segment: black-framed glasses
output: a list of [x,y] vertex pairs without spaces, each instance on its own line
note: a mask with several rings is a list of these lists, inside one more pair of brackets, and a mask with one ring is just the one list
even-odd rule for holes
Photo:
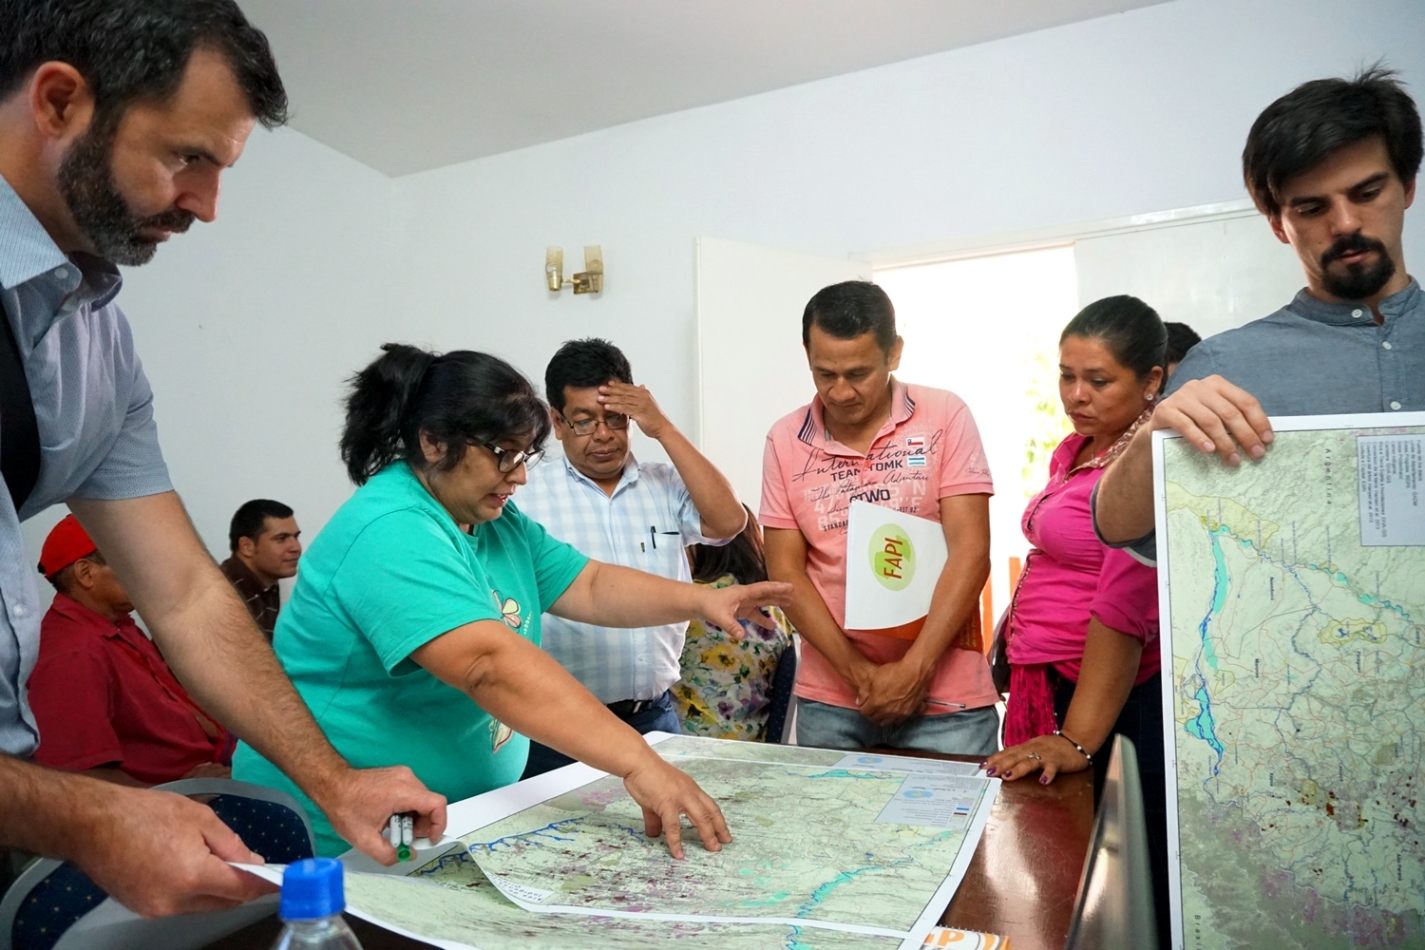
[[529,452],[506,449],[493,443],[479,442],[478,445],[487,449],[495,457],[498,469],[502,474],[511,472],[522,464],[529,468],[536,466],[546,453],[542,449]]
[[627,415],[619,413],[609,413],[600,419],[588,418],[572,421],[561,412],[560,417],[565,424],[578,436],[585,436],[593,434],[601,423],[613,432],[628,429],[629,419]]

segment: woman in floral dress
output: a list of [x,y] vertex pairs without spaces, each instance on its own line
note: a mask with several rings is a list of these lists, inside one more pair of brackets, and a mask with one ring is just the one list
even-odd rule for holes
[[[772,631],[743,620],[741,638],[734,638],[712,622],[701,619],[690,621],[681,661],[681,680],[672,689],[685,732],[700,736],[764,742],[771,708],[774,676],[780,656],[791,644],[792,626],[780,609],[771,607],[766,611],[778,625]],[[767,579],[760,526],[749,509],[747,526],[741,534],[725,546],[696,545],[690,548],[694,583],[718,588]]]

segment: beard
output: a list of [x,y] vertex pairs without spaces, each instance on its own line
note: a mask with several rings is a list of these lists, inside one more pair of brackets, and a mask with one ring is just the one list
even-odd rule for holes
[[[1365,236],[1358,232],[1338,239],[1322,256],[1321,261],[1324,288],[1331,294],[1341,299],[1357,301],[1372,297],[1384,287],[1395,274],[1396,265],[1382,242]],[[1344,273],[1330,271],[1329,265],[1345,254],[1362,251],[1375,251],[1378,258],[1373,265],[1358,263],[1347,265]]]
[[161,229],[177,233],[186,231],[196,216],[177,207],[153,216],[141,216],[135,213],[118,191],[112,172],[112,149],[114,134],[95,127],[85,132],[69,149],[62,160],[58,173],[58,188],[74,220],[99,257],[116,265],[136,266],[148,263],[156,253],[158,241],[142,235],[143,229]]

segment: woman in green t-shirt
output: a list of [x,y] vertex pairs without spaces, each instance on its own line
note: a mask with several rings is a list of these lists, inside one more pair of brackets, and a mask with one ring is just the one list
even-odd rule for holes
[[[335,746],[355,766],[406,764],[430,788],[455,801],[518,781],[526,762],[528,736],[622,779],[642,809],[649,835],[667,834],[669,851],[681,858],[679,815],[687,815],[710,851],[730,840],[721,811],[693,780],[661,759],[636,732],[618,719],[539,647],[542,613],[608,626],[649,626],[705,617],[734,630],[740,617],[771,625],[759,607],[787,603],[790,585],[765,583],[714,590],[587,559],[522,514],[510,499],[540,456],[551,425],[548,410],[524,376],[499,358],[465,350],[439,355],[406,345],[387,344],[383,355],[353,378],[340,452],[358,490],[333,516],[304,555],[291,599],[279,617],[273,647],[306,703]],[[340,854],[347,846],[311,801],[271,763],[244,744],[234,757],[234,778],[282,788],[303,802],[317,830],[320,854]]]

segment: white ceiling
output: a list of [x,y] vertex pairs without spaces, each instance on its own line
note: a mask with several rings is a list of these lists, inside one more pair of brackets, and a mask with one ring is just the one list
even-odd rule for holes
[[724,101],[880,65],[1159,3],[1166,0],[239,0],[249,17],[271,39],[294,106],[292,127],[386,174],[401,175],[576,135],[647,117]]

